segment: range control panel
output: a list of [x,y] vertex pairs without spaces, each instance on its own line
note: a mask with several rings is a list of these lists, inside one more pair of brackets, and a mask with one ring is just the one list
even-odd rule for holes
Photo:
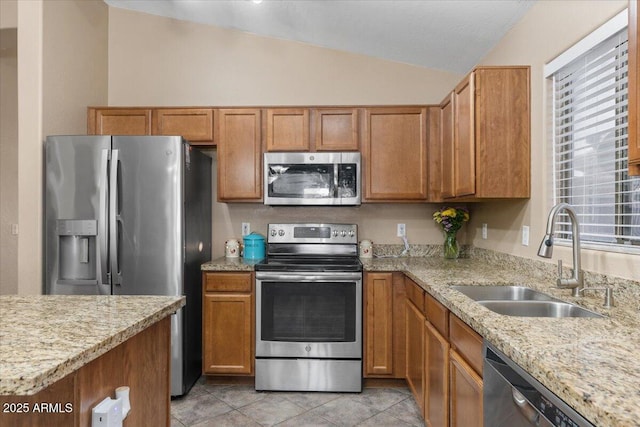
[[328,223],[306,224],[268,224],[268,236],[267,238],[269,243],[328,243],[351,244],[357,244],[358,240],[356,224],[334,224]]

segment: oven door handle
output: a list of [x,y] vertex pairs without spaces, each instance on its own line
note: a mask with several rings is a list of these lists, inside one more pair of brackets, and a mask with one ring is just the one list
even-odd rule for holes
[[339,281],[348,281],[361,280],[363,274],[359,273],[348,273],[330,272],[324,273],[312,272],[314,273],[291,274],[256,273],[256,279],[264,281],[266,280],[273,281],[285,281],[289,282],[296,281],[301,282],[326,281],[330,281],[334,282]]

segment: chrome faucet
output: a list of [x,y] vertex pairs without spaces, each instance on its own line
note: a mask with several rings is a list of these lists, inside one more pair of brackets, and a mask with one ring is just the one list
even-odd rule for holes
[[572,296],[580,296],[584,286],[584,281],[581,269],[581,248],[579,230],[579,220],[572,206],[566,203],[559,203],[552,208],[549,213],[546,232],[538,251],[538,256],[546,258],[551,258],[553,250],[553,243],[554,231],[557,217],[561,210],[565,210],[571,219],[572,227],[573,272],[571,277],[566,279],[562,277],[562,261],[558,260],[558,271],[557,288],[572,289]]

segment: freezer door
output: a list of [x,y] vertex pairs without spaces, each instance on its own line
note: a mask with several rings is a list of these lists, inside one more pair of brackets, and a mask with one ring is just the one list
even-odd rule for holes
[[112,225],[110,238],[111,272],[114,294],[133,295],[182,295],[184,235],[182,191],[183,183],[183,141],[181,137],[148,136],[114,137],[112,143],[111,185],[110,220]]
[[45,260],[45,294],[110,294],[111,290],[107,273],[107,204],[108,188],[107,167],[111,144],[111,136],[48,136],[45,145],[45,192],[44,196]]

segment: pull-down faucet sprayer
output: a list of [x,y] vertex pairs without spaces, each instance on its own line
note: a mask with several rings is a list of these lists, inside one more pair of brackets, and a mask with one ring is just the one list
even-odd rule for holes
[[581,269],[581,250],[579,230],[579,221],[575,211],[572,206],[566,203],[559,203],[552,208],[549,213],[546,232],[538,251],[538,256],[546,258],[551,258],[553,250],[553,240],[557,216],[563,209],[567,212],[572,224],[573,271],[572,276],[566,280],[562,276],[562,261],[558,260],[558,273],[557,286],[560,288],[568,288],[572,289],[572,296],[579,296],[584,287],[583,276]]

